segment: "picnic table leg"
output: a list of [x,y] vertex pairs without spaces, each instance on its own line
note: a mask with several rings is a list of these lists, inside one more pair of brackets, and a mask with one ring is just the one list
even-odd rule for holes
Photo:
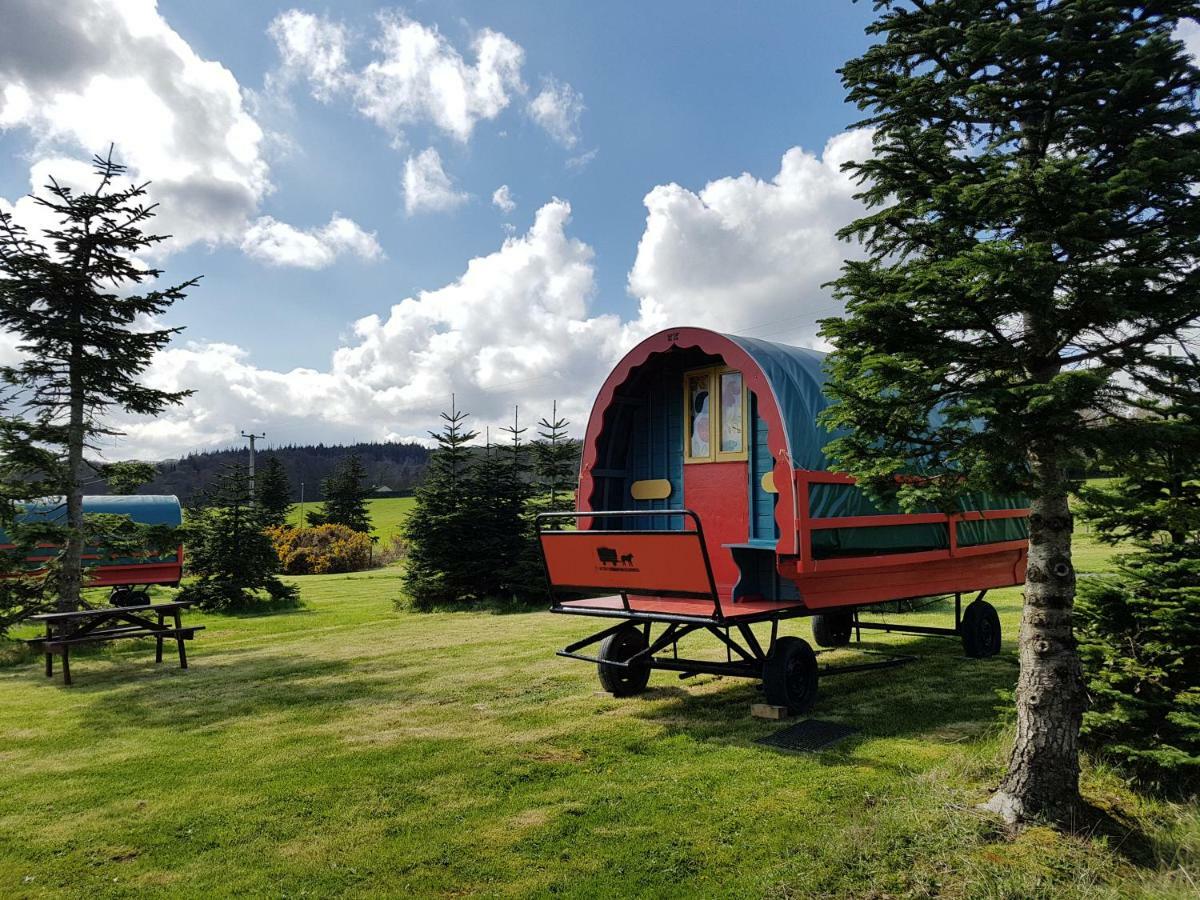
[[184,639],[179,630],[181,629],[181,614],[177,608],[173,615],[175,627],[177,631],[177,643],[181,669],[186,670],[188,667],[186,655]]
[[[163,647],[163,639],[160,633],[156,638],[156,663],[162,663]],[[164,617],[162,611],[157,614],[159,628],[163,627],[164,621]]]
[[[45,671],[46,677],[53,678],[53,654],[47,650],[45,654]],[[46,640],[49,641],[52,637],[52,628],[48,621],[46,627]]]
[[71,685],[72,683],[69,665],[69,646],[63,643],[62,650],[62,667],[63,671],[64,685]]

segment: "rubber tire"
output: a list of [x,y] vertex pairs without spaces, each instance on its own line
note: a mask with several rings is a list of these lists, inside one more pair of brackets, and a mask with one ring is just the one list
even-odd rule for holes
[[812,629],[814,640],[818,646],[826,648],[845,646],[850,643],[853,630],[853,614],[848,611],[842,611],[813,615],[812,620]]
[[151,605],[151,600],[149,589],[139,589],[128,586],[116,586],[110,593],[109,601],[112,606],[134,607]]
[[966,656],[973,658],[987,658],[997,654],[1001,646],[1001,627],[997,612],[991,604],[982,600],[976,600],[969,604],[964,612],[960,626],[960,634]]
[[786,707],[791,714],[796,715],[808,711],[815,703],[818,691],[818,668],[815,654],[807,642],[797,637],[786,636],[776,640],[774,645],[764,664],[763,686],[766,702],[772,705]]
[[600,683],[604,690],[618,697],[634,696],[645,690],[651,673],[650,665],[622,666],[613,665],[609,662],[624,662],[648,646],[644,633],[635,626],[629,625],[610,635],[600,643],[597,668]]

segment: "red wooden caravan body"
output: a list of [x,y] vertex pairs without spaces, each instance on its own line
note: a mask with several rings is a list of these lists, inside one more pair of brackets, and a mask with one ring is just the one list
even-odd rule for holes
[[[835,436],[819,426],[816,415],[826,406],[822,353],[693,327],[657,333],[632,349],[605,380],[593,407],[583,444],[577,507],[577,529],[557,529],[554,516],[544,518],[540,538],[556,612],[630,620],[567,648],[565,655],[598,661],[602,681],[617,694],[641,690],[652,667],[764,677],[769,695],[796,709],[811,703],[818,671],[807,644],[797,638],[777,638],[775,624],[782,618],[813,615],[817,642],[830,646],[847,642],[852,628],[879,626],[859,621],[854,609],[878,602],[981,591],[952,629],[913,628],[889,623],[889,629],[960,635],[972,655],[988,655],[999,647],[999,621],[981,593],[1024,581],[1027,509],[1021,498],[977,494],[963,499],[954,514],[935,511],[907,514],[873,505],[849,476],[831,470],[823,449]],[[730,665],[656,656],[696,629],[708,630],[726,644]],[[771,621],[771,642],[764,650],[749,625]],[[582,656],[580,648],[600,641],[599,657]],[[667,626],[658,641],[651,641],[651,623]]]

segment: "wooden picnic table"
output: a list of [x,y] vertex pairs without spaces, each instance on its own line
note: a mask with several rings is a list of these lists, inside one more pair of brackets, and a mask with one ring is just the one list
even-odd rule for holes
[[181,612],[196,601],[177,601],[150,605],[111,607],[32,615],[28,620],[46,624],[46,635],[27,641],[45,652],[45,676],[53,678],[53,656],[61,655],[64,685],[71,685],[69,647],[131,638],[156,637],[156,663],[161,663],[164,639],[174,639],[177,644],[181,670],[188,668],[184,643],[205,626],[182,626]]

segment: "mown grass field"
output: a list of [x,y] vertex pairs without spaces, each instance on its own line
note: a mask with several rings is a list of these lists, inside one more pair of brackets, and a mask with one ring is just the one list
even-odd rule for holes
[[[370,499],[367,501],[368,511],[371,517],[373,529],[372,533],[380,538],[380,542],[386,545],[399,532],[399,528],[415,503],[415,499],[411,497]],[[299,525],[302,521],[301,507],[297,504],[291,511],[287,521],[294,525]],[[319,511],[322,507],[321,503],[305,503],[304,513]]]
[[[1088,764],[1084,791],[1101,812],[1075,837],[1036,827],[1014,838],[975,808],[1000,775],[1010,734],[1004,694],[1014,684],[1018,590],[993,592],[1005,626],[1005,651],[990,661],[965,660],[955,640],[870,636],[870,647],[918,653],[921,661],[902,668],[824,680],[815,715],[857,727],[858,735],[820,755],[787,754],[753,743],[779,726],[748,715],[758,693],[747,681],[655,673],[644,696],[624,701],[597,695],[594,668],[552,654],[585,631],[589,623],[542,613],[397,613],[398,568],[351,575],[299,577],[303,609],[255,617],[194,615],[207,628],[192,646],[192,670],[153,665],[152,644],[118,645],[76,657],[72,689],[45,679],[33,658],[0,668],[0,896],[265,895],[901,897],[1191,897],[1200,874],[1200,817],[1196,809],[1133,793],[1116,773]],[[914,614],[924,622],[945,621],[944,608]],[[797,619],[784,629],[807,637],[808,625]]]

